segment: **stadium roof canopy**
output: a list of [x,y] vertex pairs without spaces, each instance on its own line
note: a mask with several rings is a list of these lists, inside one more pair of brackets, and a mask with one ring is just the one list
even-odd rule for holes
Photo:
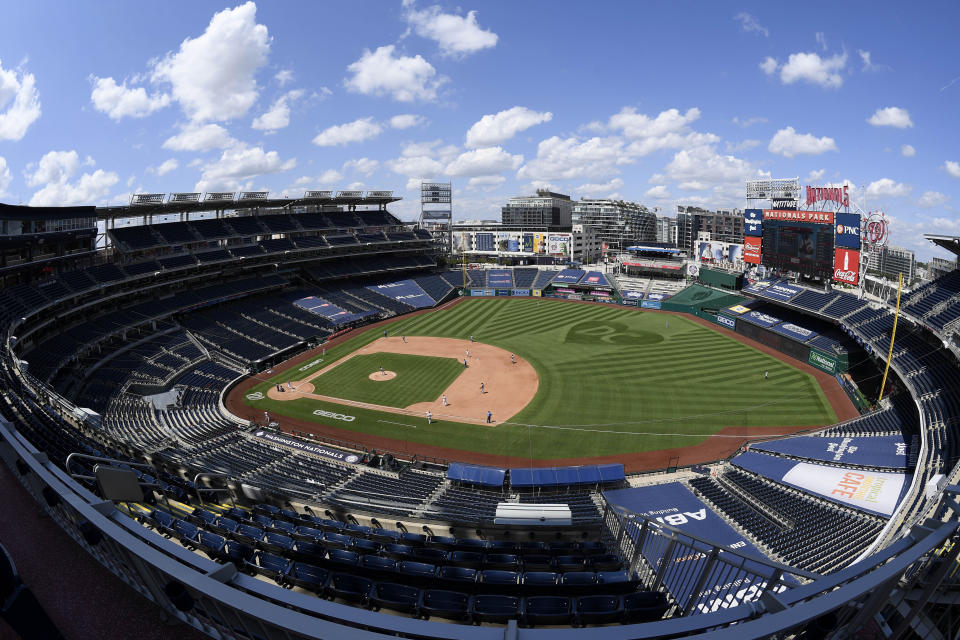
[[938,246],[947,250],[960,257],[960,237],[950,235],[924,234],[924,237]]
[[134,194],[130,205],[96,207],[96,214],[99,219],[104,219],[169,215],[173,214],[231,210],[292,208],[304,206],[377,206],[383,210],[388,203],[402,200],[390,191],[306,191],[302,197],[269,197],[269,192],[213,193],[175,193],[166,198],[164,194]]
[[627,247],[627,251],[638,252],[644,252],[659,253],[675,255],[680,254],[681,250],[674,245],[665,243],[649,243],[651,244],[640,245]]

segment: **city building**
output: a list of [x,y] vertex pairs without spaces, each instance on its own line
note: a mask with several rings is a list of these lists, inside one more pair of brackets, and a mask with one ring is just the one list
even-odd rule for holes
[[551,192],[546,190],[538,189],[535,196],[512,197],[502,208],[502,221],[504,225],[561,227],[570,228],[572,224],[572,213],[573,203],[568,195]]
[[709,233],[711,241],[742,244],[744,240],[744,222],[743,211],[735,208],[712,211],[706,210],[699,207],[678,205],[677,210],[677,246],[684,249],[693,250],[695,242],[701,237],[701,233]]
[[884,276],[891,279],[896,279],[901,272],[906,286],[916,280],[916,260],[914,251],[900,247],[890,245],[873,252],[868,255],[867,271]]
[[573,204],[573,224],[589,225],[595,228],[600,239],[610,250],[622,250],[632,244],[657,241],[657,219],[655,214],[642,205],[636,203],[609,199],[583,199]]
[[677,245],[677,237],[678,233],[677,218],[665,216],[659,216],[656,222],[656,242]]
[[926,280],[932,280],[940,277],[951,271],[955,270],[957,266],[956,259],[952,260],[948,260],[938,257],[934,257],[928,262],[925,277]]

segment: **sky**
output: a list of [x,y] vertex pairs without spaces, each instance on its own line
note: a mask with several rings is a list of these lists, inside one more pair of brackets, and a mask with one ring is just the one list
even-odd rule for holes
[[851,185],[852,202],[864,212],[882,210],[891,218],[892,243],[915,249],[921,259],[944,254],[922,238],[923,233],[960,234],[960,53],[955,31],[960,11],[958,3],[783,3],[502,1],[460,5],[417,0],[224,4],[220,2],[35,2],[9,3],[0,22],[0,202],[39,205],[126,204],[132,193],[261,190],[294,197],[313,189],[387,189],[404,198],[391,209],[405,221],[418,218],[420,180],[453,181],[455,219],[497,219],[506,199],[547,188],[579,198],[619,197],[674,215],[677,205],[744,208],[744,179],[800,177],[801,185]]

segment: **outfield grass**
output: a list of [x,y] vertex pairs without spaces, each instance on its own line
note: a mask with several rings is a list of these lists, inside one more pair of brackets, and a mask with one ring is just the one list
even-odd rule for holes
[[[389,353],[356,355],[311,381],[317,394],[381,405],[402,408],[414,403],[436,401],[443,392],[465,370],[457,359]],[[397,377],[391,380],[377,381],[368,378],[371,373],[379,373],[381,366],[384,370],[396,372]]]
[[[500,298],[492,300],[467,300],[449,309],[410,317],[389,326],[390,335],[417,335],[476,339],[521,355],[539,372],[539,390],[530,404],[508,422],[494,428],[437,421],[427,426],[425,419],[349,408],[356,420],[349,423],[326,422],[338,427],[406,440],[414,451],[416,442],[497,454],[545,459],[619,454],[695,445],[724,427],[814,426],[834,423],[837,418],[814,378],[786,363],[685,318],[624,307],[573,304],[558,300]],[[259,410],[311,420],[315,408],[342,412],[344,406],[308,400],[277,402],[266,399],[246,403]],[[327,351],[326,363],[317,363],[306,375],[382,336],[382,329],[370,329]],[[270,379],[250,391],[265,391],[272,382],[290,377],[286,375]]]

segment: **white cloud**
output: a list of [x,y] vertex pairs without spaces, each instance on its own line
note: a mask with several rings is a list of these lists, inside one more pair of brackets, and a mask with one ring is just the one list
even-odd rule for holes
[[665,199],[671,197],[667,189],[664,185],[659,185],[649,189],[645,192],[644,197],[650,199]]
[[889,178],[882,178],[872,182],[867,186],[866,193],[867,197],[871,198],[880,197],[902,197],[908,195],[912,190],[912,186],[904,183],[898,183]]
[[490,146],[500,144],[510,139],[517,133],[539,124],[550,121],[554,115],[550,112],[539,112],[520,106],[516,106],[494,114],[485,115],[471,126],[466,135],[466,146],[473,148]]
[[170,104],[170,96],[165,93],[155,93],[149,96],[144,87],[128,88],[126,84],[118,85],[112,77],[102,78],[91,76],[94,85],[91,94],[91,99],[96,110],[106,113],[111,119],[118,121],[124,117],[143,118],[160,109],[164,108]]
[[254,119],[251,127],[258,130],[274,131],[288,126],[290,121],[290,103],[302,97],[305,92],[301,89],[290,91],[283,95],[272,104],[268,111]]
[[[75,150],[69,151],[51,151],[44,155],[36,165],[29,165],[26,180],[28,186],[45,185],[34,193],[29,203],[32,206],[66,206],[82,204],[93,204],[106,196],[109,191],[119,180],[117,173],[98,170],[92,173],[84,173],[75,182],[69,182],[82,165]],[[88,166],[94,163],[89,156],[82,166]]]
[[728,152],[734,153],[748,150],[762,145],[762,141],[755,139],[746,139],[736,143],[730,141],[726,142],[725,147]]
[[768,119],[763,117],[753,117],[745,118],[733,117],[733,123],[745,128],[749,127],[755,124],[760,124],[768,122]]
[[12,175],[5,158],[0,155],[0,196],[3,196],[6,192],[6,190],[12,181]]
[[893,69],[887,65],[872,63],[871,56],[871,52],[862,50],[858,50],[858,54],[863,63],[862,71],[867,72],[891,71]]
[[615,197],[617,190],[622,188],[625,183],[621,178],[614,178],[606,183],[589,183],[581,185],[575,188],[574,191],[583,197]]
[[679,189],[683,190],[687,190],[700,191],[708,189],[710,185],[707,185],[699,181],[694,180],[682,182],[677,185]]
[[918,201],[918,206],[925,208],[932,208],[941,206],[950,200],[950,196],[936,191],[925,191]]
[[741,27],[744,32],[753,32],[761,34],[765,37],[769,37],[769,30],[758,22],[750,13],[742,12],[738,14],[733,18],[741,23]]
[[441,174],[444,167],[443,163],[435,159],[425,155],[418,156],[406,156],[387,161],[387,165],[393,172],[407,177],[413,179],[427,178]]
[[944,168],[950,175],[956,178],[960,178],[960,163],[953,161],[945,161]]
[[181,127],[181,132],[165,140],[162,147],[166,149],[177,151],[197,151],[202,152],[230,147],[239,143],[236,139],[232,138],[224,127],[214,124],[199,125],[190,123]]
[[169,53],[155,64],[151,78],[154,82],[170,82],[172,98],[178,101],[189,118],[195,122],[227,120],[245,115],[258,98],[258,88],[255,77],[257,71],[266,64],[270,48],[270,40],[266,26],[256,23],[256,6],[252,1],[231,9],[225,9],[215,14],[203,34],[195,38],[184,39],[176,53]]
[[343,168],[345,170],[352,170],[367,176],[371,175],[379,166],[379,161],[364,157],[362,158],[350,160],[344,163]]
[[276,151],[265,152],[262,147],[237,146],[224,150],[219,159],[203,165],[201,177],[195,187],[195,191],[226,190],[236,190],[241,188],[241,181],[253,179],[262,175],[280,173],[296,167],[296,159],[282,161]]
[[814,183],[819,183],[823,178],[825,174],[826,169],[821,169],[817,170],[811,170],[807,176],[804,181],[809,184]]
[[[742,191],[742,181],[755,172],[749,162],[731,155],[719,155],[714,148],[709,146],[703,146],[677,152],[665,168],[667,178],[674,181],[707,183],[738,182]],[[662,181],[665,177],[657,176]]]
[[340,125],[334,125],[324,130],[313,139],[313,144],[320,146],[329,146],[344,145],[355,142],[360,142],[377,137],[382,132],[382,126],[374,121],[371,116]]
[[767,56],[759,65],[762,70],[768,75],[775,73],[779,65],[778,61],[775,58]]
[[791,54],[786,62],[781,66],[773,57],[767,57],[760,65],[761,69],[770,76],[779,69],[781,82],[785,84],[791,84],[802,81],[828,88],[838,88],[842,86],[843,80],[841,73],[846,66],[847,56],[846,52],[829,57],[822,57],[816,53],[799,52]]
[[553,136],[538,143],[537,157],[521,167],[517,174],[517,178],[544,181],[580,178],[606,178],[619,172],[617,165],[629,163],[632,159],[624,152],[622,139],[615,137],[595,137],[585,140],[575,137],[563,138]]
[[36,88],[34,75],[21,70],[4,69],[0,60],[0,140],[9,140],[18,141],[22,139],[29,128],[41,115],[41,107],[39,99],[39,93]]
[[913,146],[908,144],[904,144],[901,148],[901,154],[905,157],[912,157],[916,154],[916,150]]
[[274,77],[278,84],[282,87],[291,82],[292,82],[295,76],[293,71],[289,69],[284,69],[276,73]]
[[411,128],[421,124],[426,120],[423,116],[412,114],[399,114],[390,118],[389,124],[392,128],[401,130]]
[[167,160],[162,163],[156,168],[150,170],[158,176],[162,176],[175,170],[178,168],[179,164],[177,160],[173,158]]
[[633,107],[623,107],[621,111],[610,117],[608,125],[610,129],[622,131],[625,136],[632,139],[655,137],[660,137],[670,133],[677,133],[685,131],[688,124],[700,118],[700,110],[694,107],[681,114],[678,109],[674,108],[661,112],[655,119],[643,114],[637,113]]
[[496,174],[510,170],[515,170],[523,163],[523,155],[511,155],[498,146],[466,151],[450,162],[444,169],[445,174],[452,177],[472,177]]
[[319,186],[330,187],[344,179],[343,174],[335,169],[328,169],[316,177],[308,176],[301,176],[294,181],[294,186]]
[[497,34],[481,28],[476,20],[476,11],[469,11],[466,16],[444,13],[438,5],[422,10],[415,9],[412,2],[404,4],[409,7],[405,18],[413,30],[420,36],[438,42],[442,56],[461,57],[496,45],[498,40]]
[[906,109],[895,107],[887,107],[885,108],[878,108],[874,114],[868,119],[868,123],[874,126],[889,126],[899,128],[909,128],[914,126]]
[[387,95],[400,102],[411,102],[416,100],[431,101],[436,100],[438,87],[447,80],[442,76],[437,76],[435,68],[419,55],[413,57],[405,56],[394,57],[395,45],[379,46],[375,51],[365,50],[359,59],[346,68],[354,75],[343,82],[349,91],[370,95],[380,96]]
[[828,151],[837,151],[835,141],[831,138],[826,136],[818,138],[811,134],[799,134],[791,127],[787,127],[778,131],[771,140],[768,147],[770,152],[790,157],[800,154],[818,155]]
[[815,39],[817,43],[820,47],[822,51],[826,51],[828,47],[825,34],[822,32],[815,32]]
[[506,180],[505,176],[497,175],[491,175],[489,176],[481,176],[469,178],[467,189],[475,189],[479,188],[489,192],[494,190],[501,186]]

